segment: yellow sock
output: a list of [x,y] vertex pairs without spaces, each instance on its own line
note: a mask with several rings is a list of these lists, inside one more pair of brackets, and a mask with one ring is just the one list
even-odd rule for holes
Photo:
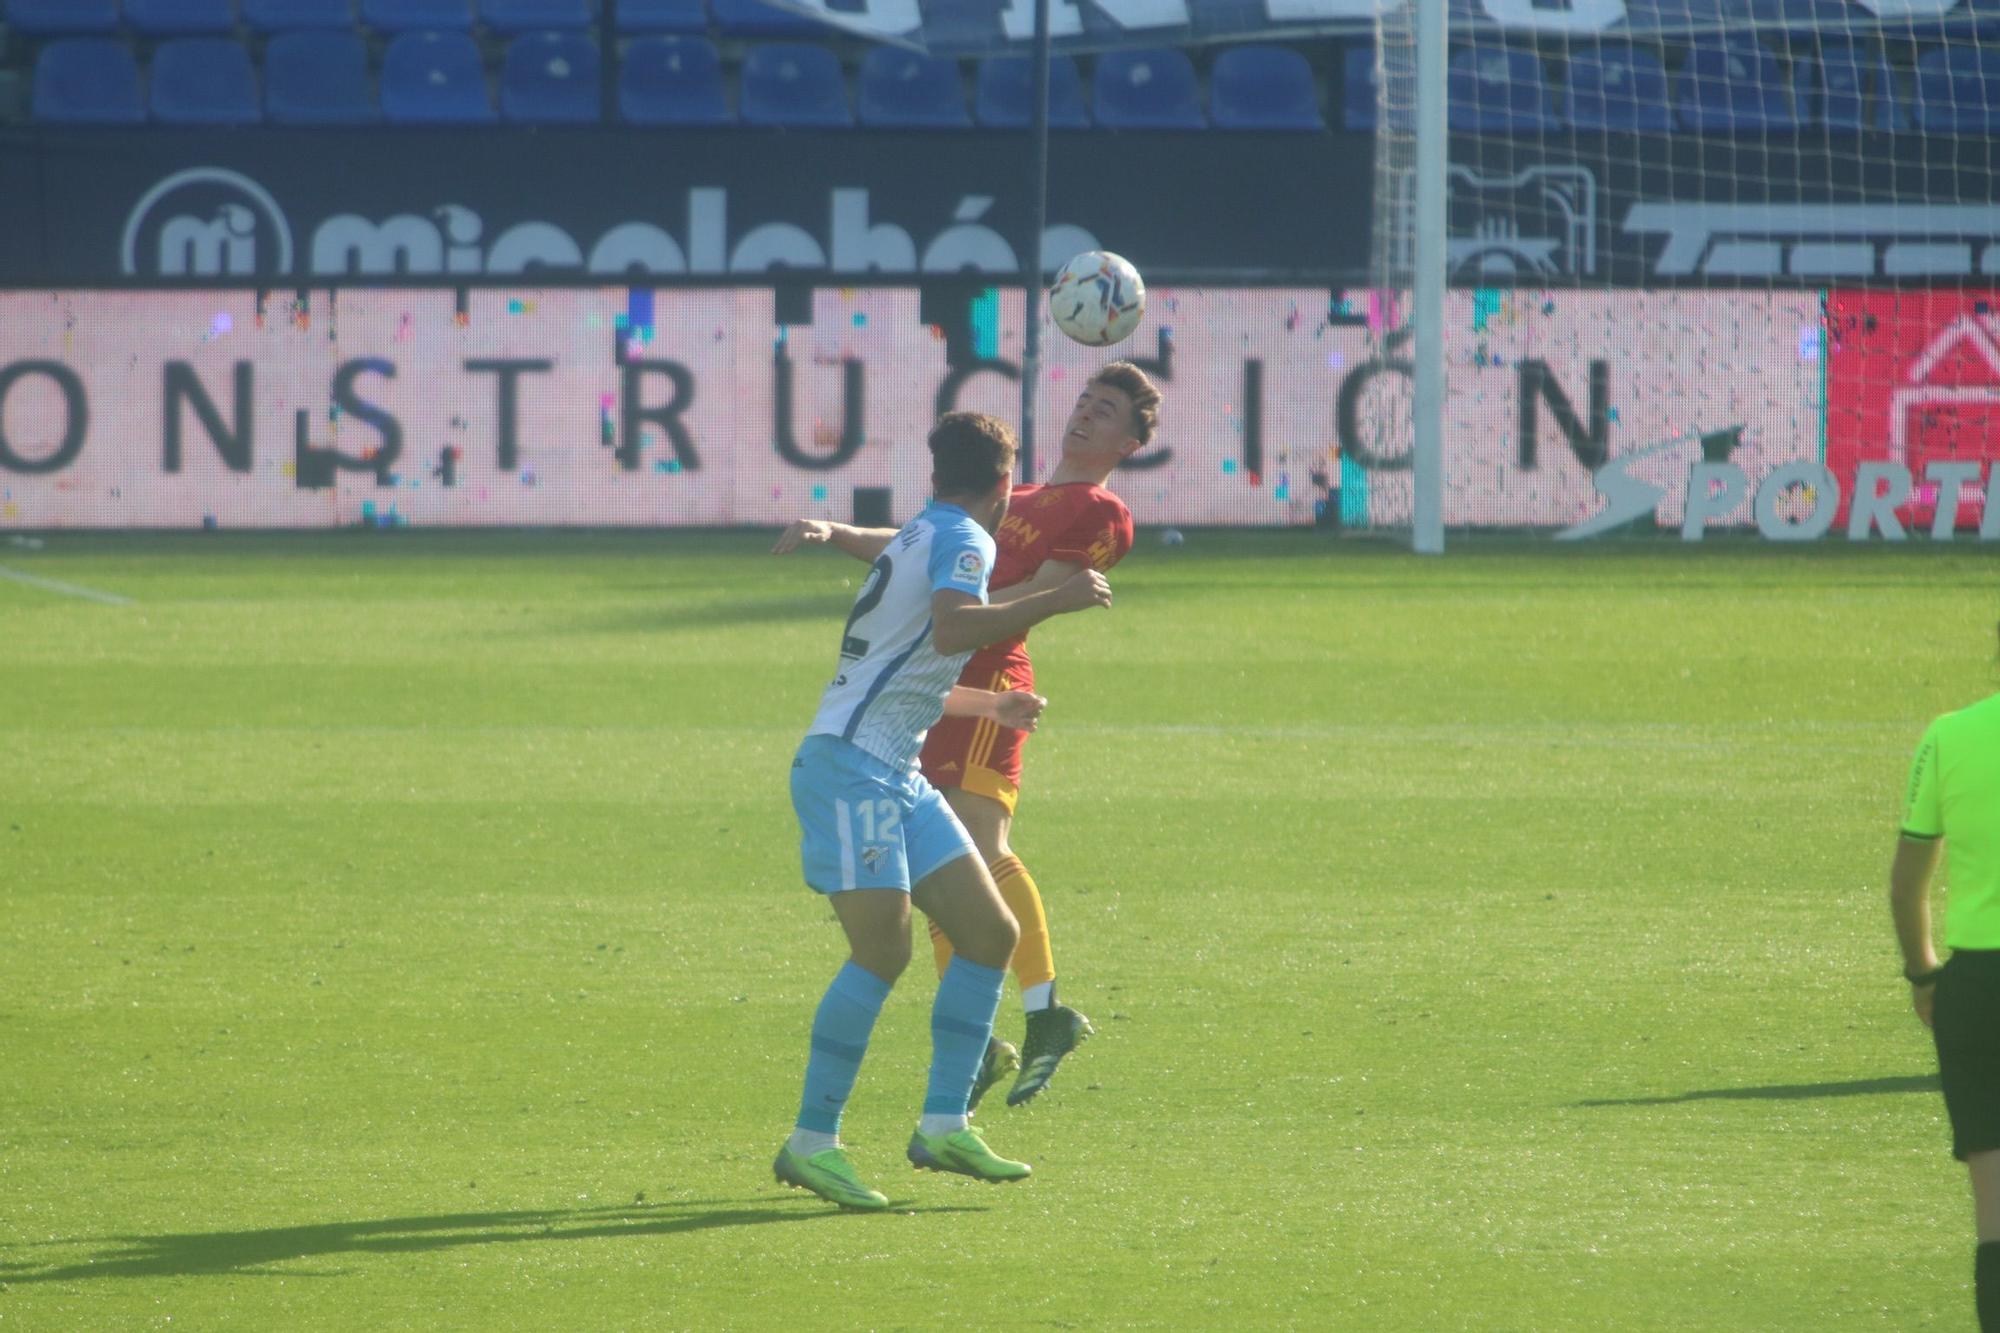
[[937,972],[941,979],[955,954],[952,946],[945,934],[935,922],[931,921],[928,926],[930,936],[933,947]]
[[990,863],[989,868],[1003,899],[1019,924],[1019,940],[1012,958],[1012,968],[1023,992],[1036,985],[1053,981],[1056,975],[1046,915],[1037,886],[1024,865],[1014,856],[1008,854]]

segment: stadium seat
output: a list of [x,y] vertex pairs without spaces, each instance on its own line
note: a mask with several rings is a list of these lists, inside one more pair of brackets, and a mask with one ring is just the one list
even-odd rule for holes
[[728,103],[718,52],[712,43],[701,37],[656,36],[636,39],[627,46],[619,72],[619,104],[621,117],[628,123],[650,125],[728,125],[736,122]]
[[1817,53],[1802,53],[1794,57],[1793,93],[1800,121],[1825,125],[1829,130],[1855,132],[1867,128],[1895,130],[1908,129],[1908,116],[1897,96],[1894,75],[1879,49],[1838,39],[1823,42]]
[[1375,51],[1373,41],[1351,43],[1344,47],[1342,97],[1342,124],[1348,130],[1373,130],[1377,123],[1378,97],[1376,82]]
[[42,48],[36,61],[32,102],[33,119],[41,123],[82,124],[142,124],[146,117],[137,64],[130,49],[113,39],[77,38],[52,41]]
[[31,36],[58,36],[76,34],[110,33],[116,30],[120,21],[118,0],[8,0],[4,7],[6,24],[18,33]]
[[711,8],[719,33],[726,37],[779,40],[801,38],[809,40],[828,36],[832,26],[760,0],[711,0]]
[[1289,48],[1258,45],[1229,49],[1216,56],[1210,75],[1210,123],[1217,128],[1255,130],[1324,130],[1312,68],[1302,54]]
[[362,0],[362,19],[367,26],[383,33],[400,33],[426,31],[470,31],[473,25],[471,0]]
[[1673,128],[1668,80],[1660,57],[1649,48],[1617,44],[1592,47],[1579,46],[1570,53],[1567,64],[1565,118],[1575,128],[1590,130],[1668,132]]
[[516,36],[505,53],[499,94],[504,118],[511,122],[525,124],[582,124],[599,122],[602,117],[601,63],[596,42],[576,33],[550,32]]
[[1457,51],[1450,59],[1448,73],[1448,120],[1450,129],[1482,133],[1515,133],[1545,130],[1552,124],[1547,86],[1540,60],[1532,50],[1494,45],[1474,45]]
[[[1032,123],[1033,69],[1029,58],[1020,56],[995,56],[980,61],[975,92],[975,110],[978,123],[985,128],[1025,128]],[[1049,125],[1056,129],[1088,129],[1092,123],[1083,98],[1082,80],[1073,58],[1059,54],[1050,58]]]
[[1917,60],[1914,99],[1915,123],[1921,130],[1986,134],[2000,133],[2000,52],[1988,47],[1956,44],[1924,51]]
[[493,30],[505,34],[532,32],[588,30],[595,20],[594,8],[589,0],[480,0],[478,12],[479,20]]
[[491,124],[496,120],[478,47],[467,33],[404,33],[391,41],[384,56],[381,72],[380,97],[383,114],[391,122],[437,124]]
[[672,33],[702,35],[708,31],[708,17],[705,0],[620,0],[615,9],[619,31],[627,33]]
[[968,128],[972,125],[966,106],[962,72],[957,61],[922,55],[899,48],[877,45],[868,50],[860,67],[857,92],[858,118],[861,125],[879,128]]
[[261,123],[263,117],[249,54],[242,42],[229,38],[198,37],[164,40],[154,52],[150,72],[150,108],[153,121],[175,125],[247,125]]
[[243,19],[256,31],[262,33],[303,30],[345,30],[355,25],[355,0],[242,0]]
[[1696,38],[1689,46],[1677,82],[1675,104],[1680,127],[1697,130],[1742,131],[1795,129],[1798,122],[1774,55],[1752,36]]
[[1184,52],[1172,47],[1107,51],[1097,58],[1093,82],[1093,99],[1098,126],[1121,129],[1201,129],[1206,125],[1192,63]]
[[355,32],[304,31],[279,33],[268,43],[264,65],[266,119],[274,125],[347,125],[376,123],[380,118],[370,80],[365,40]]
[[843,70],[837,57],[827,48],[807,44],[771,43],[753,47],[742,65],[739,83],[740,111],[744,124],[792,127],[845,127],[853,125]]
[[236,18],[234,0],[124,0],[123,10],[126,21],[137,31],[145,35],[166,36],[212,34],[226,34],[234,31]]

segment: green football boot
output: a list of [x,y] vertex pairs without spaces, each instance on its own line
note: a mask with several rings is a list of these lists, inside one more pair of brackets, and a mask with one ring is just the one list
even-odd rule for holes
[[961,1174],[990,1183],[1006,1183],[1027,1178],[1032,1170],[1028,1164],[999,1157],[986,1145],[977,1128],[968,1125],[965,1129],[934,1136],[926,1136],[920,1130],[913,1135],[907,1150],[907,1158],[915,1168]]
[[1032,1099],[1046,1087],[1062,1059],[1095,1031],[1086,1016],[1065,1005],[1055,1003],[1050,1008],[1028,1013],[1020,1074],[1007,1097],[1008,1106],[1019,1106]]
[[890,1205],[886,1196],[860,1182],[851,1163],[842,1149],[832,1148],[802,1159],[787,1146],[781,1149],[773,1164],[774,1175],[779,1183],[808,1190],[844,1208],[863,1210],[884,1210]]
[[971,1090],[968,1105],[968,1114],[975,1109],[986,1092],[1007,1075],[1016,1071],[1020,1065],[1020,1055],[1016,1046],[997,1038],[990,1038],[980,1067]]

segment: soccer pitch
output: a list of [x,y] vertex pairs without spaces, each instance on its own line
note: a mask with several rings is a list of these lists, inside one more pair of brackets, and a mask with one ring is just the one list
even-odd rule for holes
[[[1053,702],[1033,744],[1015,845],[1047,895],[1064,995],[1099,1026],[1036,1104],[980,1112],[994,1147],[1037,1168],[1016,1188],[909,1172],[900,1155],[921,1101],[933,977],[924,945],[884,1011],[845,1126],[858,1168],[897,1202],[890,1215],[847,1216],[769,1176],[796,1107],[812,1008],[845,953],[828,908],[800,885],[786,766],[825,680],[862,567],[828,551],[769,558],[770,535],[396,535],[55,537],[39,552],[0,548],[7,570],[131,599],[121,606],[0,580],[0,1028],[0,1329],[1277,1327],[1542,1329],[1972,1328],[1970,1202],[1887,922],[1886,871],[1908,756],[1929,717],[1995,690],[1993,557],[1970,549],[1468,543],[1441,561],[1309,534],[1197,535],[1171,551],[1149,536],[1112,575],[1118,606],[1037,631],[1039,685]],[[999,1031],[1020,1038],[1011,981]]]

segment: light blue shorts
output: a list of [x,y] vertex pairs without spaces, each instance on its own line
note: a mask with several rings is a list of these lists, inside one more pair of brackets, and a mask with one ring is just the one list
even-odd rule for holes
[[855,745],[831,735],[817,734],[805,738],[792,764],[791,796],[802,831],[801,851],[805,883],[826,894],[861,888],[890,888],[905,891],[943,865],[963,856],[976,855],[975,845],[946,801],[915,769],[902,773]]

